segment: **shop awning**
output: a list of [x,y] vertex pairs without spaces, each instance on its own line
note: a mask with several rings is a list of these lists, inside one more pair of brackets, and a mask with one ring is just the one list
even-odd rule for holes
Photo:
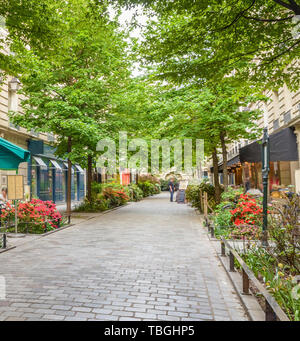
[[84,171],[81,167],[80,165],[75,164],[75,166],[78,171],[78,172],[83,173],[84,173]]
[[[236,156],[232,158],[227,161],[227,165],[228,167],[232,167],[234,165],[240,162],[240,160],[239,155],[236,155]],[[221,173],[223,172],[223,161],[220,165],[219,163],[218,170],[218,172]],[[211,173],[213,173],[213,167],[210,168]]]
[[61,171],[62,169],[59,163],[55,160],[51,160],[53,159],[50,160],[53,165],[57,171],[58,170]]
[[[64,164],[66,168],[67,170],[68,168],[68,162],[64,162]],[[71,169],[71,173],[74,174],[74,171],[75,173],[73,166]]]
[[[276,133],[270,135],[270,161],[274,162],[279,161],[298,161],[298,155],[296,135],[294,134],[293,129],[289,127],[282,130]],[[252,163],[261,162],[261,158],[262,150],[261,139],[248,145],[240,149],[240,162],[248,162]]]
[[30,152],[6,140],[2,138],[0,138],[0,169],[9,170],[17,170],[20,163],[23,162],[28,162],[30,158]]
[[33,156],[33,158],[37,163],[37,165],[43,167],[43,168],[47,168],[47,166],[45,162],[39,157],[35,156]]

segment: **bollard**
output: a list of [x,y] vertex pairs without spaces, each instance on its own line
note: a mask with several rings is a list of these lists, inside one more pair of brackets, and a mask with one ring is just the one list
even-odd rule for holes
[[229,255],[230,267],[230,272],[234,272],[235,271],[234,266],[234,256],[232,252],[230,251]]
[[3,233],[3,241],[2,248],[5,249],[6,249],[7,246],[6,233]]
[[247,274],[243,268],[242,272],[243,284],[243,294],[245,295],[249,295],[249,279]]
[[221,242],[221,256],[224,257],[225,255],[225,244],[222,240]]
[[215,237],[214,230],[214,224],[212,224],[211,229],[211,238],[214,238]]

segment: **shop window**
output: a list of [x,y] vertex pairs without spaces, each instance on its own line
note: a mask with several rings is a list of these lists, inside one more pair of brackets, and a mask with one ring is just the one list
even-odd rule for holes
[[290,110],[284,114],[284,124],[290,123],[289,122],[291,119],[291,111]]
[[63,173],[64,172],[56,169],[55,174],[55,200],[56,202],[60,202],[65,200],[65,178]]

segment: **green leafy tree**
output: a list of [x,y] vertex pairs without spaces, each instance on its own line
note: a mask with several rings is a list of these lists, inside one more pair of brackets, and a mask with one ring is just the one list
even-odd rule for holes
[[148,23],[145,33],[146,42],[142,44],[143,55],[148,62],[156,64],[160,76],[180,82],[195,82],[203,84],[209,81],[217,83],[226,75],[230,74],[234,70],[237,81],[242,82],[250,79],[253,84],[275,89],[285,83],[292,89],[298,89],[300,82],[300,70],[298,60],[300,49],[300,4],[298,0],[225,0],[201,1],[179,0],[170,1],[164,0],[119,1],[124,4],[143,4],[150,12],[151,18]]
[[48,40],[44,41],[46,48],[41,51],[40,46],[27,48],[22,40],[15,38],[11,46],[18,64],[22,65],[22,71],[18,75],[22,85],[20,92],[24,97],[22,104],[23,113],[11,112],[11,118],[15,123],[28,129],[32,128],[38,131],[55,133],[56,137],[57,156],[67,157],[69,161],[68,177],[67,206],[69,213],[71,208],[71,162],[78,161],[85,166],[89,167],[88,176],[90,185],[91,179],[90,169],[92,165],[91,159],[96,155],[96,147],[98,140],[108,134],[110,126],[109,122],[111,103],[111,95],[118,90],[128,75],[125,51],[126,45],[123,35],[118,30],[118,23],[110,19],[104,6],[102,12],[98,6],[96,12],[87,0],[71,0],[61,8],[60,30],[55,42],[55,53],[47,44]]

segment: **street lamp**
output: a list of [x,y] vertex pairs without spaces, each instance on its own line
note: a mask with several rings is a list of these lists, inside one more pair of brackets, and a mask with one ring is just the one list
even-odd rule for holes
[[20,86],[20,81],[16,78],[14,77],[9,83],[9,89],[10,91],[14,91],[15,92],[19,90]]
[[268,177],[270,169],[270,149],[269,140],[268,129],[266,126],[264,129],[262,143],[262,171],[263,193],[263,230],[262,243],[263,247],[268,245],[267,236],[268,213]]

